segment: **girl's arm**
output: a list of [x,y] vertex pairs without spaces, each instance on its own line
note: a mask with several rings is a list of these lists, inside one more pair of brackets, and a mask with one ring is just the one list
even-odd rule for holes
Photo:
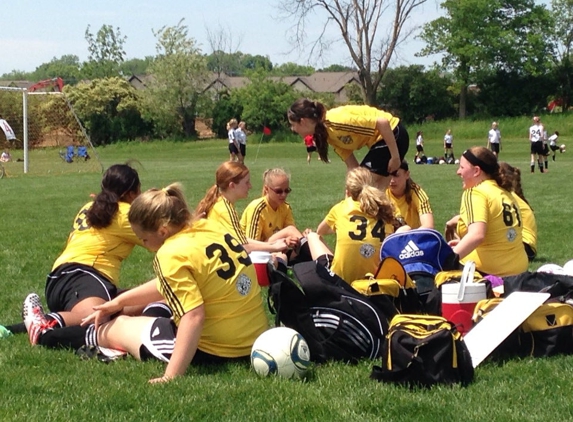
[[316,232],[317,234],[321,236],[331,234],[335,233],[334,232],[334,231],[328,224],[324,219],[318,226]]
[[399,169],[401,163],[398,149],[396,141],[391,127],[388,120],[384,118],[378,118],[376,124],[376,128],[383,138],[386,144],[391,155],[390,162],[389,160],[387,171],[391,173]]
[[83,326],[91,324],[95,324],[96,328],[102,323],[107,322],[107,317],[121,311],[128,306],[146,305],[152,302],[163,300],[162,296],[157,289],[157,279],[155,278],[139,286],[122,293],[112,300],[94,307],[94,312],[83,319],[81,325]]
[[164,374],[161,378],[150,379],[149,383],[162,383],[170,380],[185,373],[196,352],[201,334],[205,318],[205,308],[203,304],[183,315],[178,326],[175,345],[173,353]]
[[353,170],[353,169],[358,167],[359,166],[359,162],[358,161],[353,153],[351,153],[345,160],[346,165],[347,167],[347,171]]
[[483,222],[476,222],[469,225],[467,234],[455,244],[451,244],[455,253],[458,254],[459,258],[462,259],[478,247],[482,243],[485,238],[487,228],[487,224]]
[[421,228],[425,228],[432,229],[434,228],[434,221],[433,214],[431,213],[424,213],[426,214],[422,214],[418,217],[420,218]]

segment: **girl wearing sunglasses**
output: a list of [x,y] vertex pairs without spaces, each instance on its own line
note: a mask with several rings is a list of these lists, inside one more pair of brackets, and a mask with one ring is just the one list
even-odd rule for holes
[[266,242],[248,238],[241,226],[239,217],[235,208],[236,200],[247,198],[251,186],[249,169],[242,163],[227,161],[220,165],[216,172],[216,183],[208,189],[205,196],[199,203],[195,211],[196,216],[218,221],[239,241],[248,252],[255,251],[279,252],[284,251],[298,243],[296,239],[281,238],[273,242]]
[[290,176],[284,169],[274,168],[265,171],[263,175],[263,189],[261,197],[251,202],[245,209],[241,218],[241,226],[247,238],[264,242],[273,243],[285,238],[289,245],[295,244],[295,249],[299,248],[303,237],[300,231],[296,228],[291,207],[286,200],[291,191],[290,184]]

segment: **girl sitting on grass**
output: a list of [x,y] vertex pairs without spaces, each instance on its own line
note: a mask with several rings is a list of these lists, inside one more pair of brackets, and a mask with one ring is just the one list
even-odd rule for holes
[[[101,305],[94,307],[95,312],[84,319],[83,324],[88,325],[87,346],[111,348],[126,351],[139,360],[158,359],[168,363],[163,376],[151,379],[150,383],[166,382],[185,373],[190,364],[219,363],[230,361],[247,361],[254,341],[268,326],[254,267],[243,247],[221,224],[205,219],[192,220],[179,184],[172,184],[165,188],[148,190],[133,202],[128,218],[134,231],[148,249],[155,251],[154,268],[157,278],[128,291]],[[108,322],[108,317],[122,311],[126,307],[144,304],[164,299],[173,311],[173,318],[137,316],[120,316]]]

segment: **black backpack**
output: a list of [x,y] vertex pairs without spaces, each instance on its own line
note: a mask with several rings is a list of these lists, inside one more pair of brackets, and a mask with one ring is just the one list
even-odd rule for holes
[[451,323],[442,317],[427,315],[417,315],[399,314],[392,319],[387,337],[384,346],[381,366],[374,366],[371,378],[384,382],[402,384],[412,387],[416,386],[429,387],[435,384],[447,384],[460,383],[465,386],[473,380],[474,372],[470,355],[461,335]]
[[360,294],[339,277],[314,261],[293,265],[293,271],[296,281],[269,264],[269,276],[271,284],[269,288],[268,299],[269,310],[275,315],[275,325],[283,325],[299,332],[308,343],[312,361],[323,362],[327,360],[338,360],[354,362],[362,358],[374,359],[380,357],[382,352],[382,344],[389,325],[389,320],[398,312],[390,300],[374,304],[371,299]]

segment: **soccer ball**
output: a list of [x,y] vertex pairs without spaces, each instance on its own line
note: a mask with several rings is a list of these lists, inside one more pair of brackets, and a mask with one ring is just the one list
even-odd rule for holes
[[440,159],[439,162],[439,164],[446,164],[446,161],[442,159]]
[[566,152],[566,146],[567,145],[564,144],[560,145],[560,152]]
[[549,264],[545,264],[538,268],[536,272],[543,272],[552,274],[563,275],[565,274],[563,267],[560,266],[556,264],[551,263]]
[[278,327],[267,330],[258,337],[253,345],[251,353],[251,364],[256,373],[261,376],[265,376],[272,374],[287,378],[302,378],[306,373],[310,364],[310,351],[307,343],[303,337],[296,331],[290,328],[284,327]]
[[457,164],[461,163],[460,162],[459,158],[458,160],[457,158],[454,163]]

